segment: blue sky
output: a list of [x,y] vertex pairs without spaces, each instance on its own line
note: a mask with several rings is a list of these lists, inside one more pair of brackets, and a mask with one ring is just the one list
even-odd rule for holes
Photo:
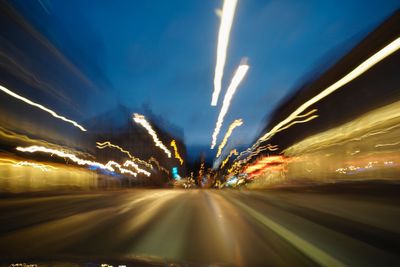
[[[144,1],[124,0],[60,0],[16,1],[22,12],[57,48],[102,89],[107,97],[103,97],[101,106],[88,104],[89,114],[104,112],[119,103],[132,107],[149,105],[153,111],[184,130],[186,143],[190,146],[209,146],[222,100],[216,108],[210,106],[214,74],[219,17],[215,13],[215,9],[222,7],[222,0],[148,0]],[[232,30],[220,99],[221,101],[234,71],[243,57],[247,57],[251,69],[235,95],[221,131],[218,142],[222,139],[227,128],[234,119],[242,118],[245,124],[235,130],[230,146],[250,144],[263,126],[268,116],[284,98],[304,82],[310,79],[320,70],[328,67],[382,21],[400,7],[399,0],[361,0],[357,1],[343,0],[326,1],[322,0],[287,0],[275,1],[239,0]]]

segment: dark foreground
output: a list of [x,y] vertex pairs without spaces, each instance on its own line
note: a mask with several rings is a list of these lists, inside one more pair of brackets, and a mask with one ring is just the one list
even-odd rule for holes
[[12,263],[32,263],[59,266],[68,262],[68,266],[97,266],[102,263],[131,266],[169,266],[206,265],[213,264],[225,266],[237,265],[244,266],[312,266],[316,265],[335,266],[392,266],[400,263],[400,195],[392,192],[388,194],[357,194],[307,190],[301,191],[225,191],[203,190],[126,190],[120,191],[73,194],[54,196],[32,196],[4,197],[0,199],[0,264],[7,266]]

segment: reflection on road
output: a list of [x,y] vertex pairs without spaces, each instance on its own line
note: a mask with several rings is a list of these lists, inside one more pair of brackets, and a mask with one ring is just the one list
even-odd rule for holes
[[4,198],[0,204],[2,218],[0,238],[1,258],[5,261],[28,259],[42,259],[49,255],[60,260],[81,258],[86,259],[117,259],[121,260],[160,263],[210,263],[247,266],[284,265],[290,266],[315,265],[337,266],[348,265],[370,266],[383,264],[387,266],[400,260],[399,253],[400,232],[398,226],[400,215],[400,198],[395,195],[346,194],[313,192],[268,191],[156,190],[132,190],[95,193],[70,194],[54,196],[24,196]]

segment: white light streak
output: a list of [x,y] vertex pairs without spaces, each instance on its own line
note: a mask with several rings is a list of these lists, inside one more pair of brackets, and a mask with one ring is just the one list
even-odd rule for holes
[[143,169],[139,168],[139,166],[135,163],[133,161],[127,160],[123,165],[124,167],[128,167],[133,166],[131,167],[135,168],[138,173],[142,173],[146,175],[146,176],[150,176],[151,174],[151,173]]
[[155,144],[157,146],[165,152],[168,156],[168,158],[171,158],[171,153],[167,148],[158,138],[156,133],[151,126],[147,121],[144,116],[139,114],[135,113],[133,118],[135,122],[143,126],[148,132],[152,137]]
[[73,125],[78,128],[82,131],[86,131],[86,129],[82,126],[80,125],[76,122],[72,120],[66,118],[47,108],[40,104],[34,102],[28,99],[13,92],[5,87],[1,85],[0,86],[0,90],[11,96],[24,102],[30,105],[38,108],[50,114],[54,117],[60,119]]
[[127,169],[121,167],[121,165],[113,161],[110,161],[106,164],[105,165],[98,162],[91,161],[78,158],[76,155],[64,152],[59,150],[47,148],[42,146],[31,146],[29,147],[18,147],[16,148],[18,151],[31,153],[40,152],[58,156],[59,157],[66,158],[70,160],[79,165],[84,165],[91,166],[113,172],[115,172],[115,167],[119,169],[120,173],[124,174],[128,174],[132,175],[136,177],[138,173],[135,173]]
[[219,133],[225,116],[229,108],[231,100],[238,86],[242,80],[245,76],[249,68],[249,66],[244,64],[243,65],[239,65],[239,66],[228,88],[224,98],[222,107],[215,127],[214,132],[212,136],[212,140],[211,149],[215,147],[217,139],[217,137]]
[[221,85],[223,76],[223,72],[226,60],[226,57],[229,40],[230,33],[234,16],[237,3],[237,0],[225,0],[222,11],[220,29],[219,28],[217,51],[217,57],[215,70],[214,83],[214,91],[212,97],[211,106],[217,106],[218,99],[221,89]]
[[136,177],[137,175],[137,173],[135,173],[127,169],[121,167],[121,165],[113,161],[109,161],[106,165],[106,167],[112,168],[112,166],[114,166],[119,169],[119,171],[123,174],[127,174],[125,173],[132,175]]
[[108,166],[97,162],[81,159],[76,156],[76,155],[68,153],[54,149],[47,148],[42,146],[31,146],[27,147],[17,147],[16,149],[19,151],[32,153],[37,152],[41,152],[49,154],[59,156],[57,157],[67,158],[72,161],[78,164],[79,165],[86,165],[108,170],[113,172],[115,170],[110,166]]

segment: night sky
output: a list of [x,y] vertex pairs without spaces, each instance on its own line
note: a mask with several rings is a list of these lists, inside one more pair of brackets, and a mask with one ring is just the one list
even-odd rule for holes
[[233,119],[242,118],[245,124],[236,129],[228,147],[243,146],[251,143],[265,125],[268,116],[282,101],[302,84],[330,66],[400,6],[399,0],[351,1],[345,0],[323,1],[271,1],[239,0],[232,28],[220,100],[217,107],[210,107],[215,66],[217,37],[220,20],[215,10],[222,7],[222,1],[214,0],[149,1],[61,0],[56,1],[46,0],[30,1],[18,0],[13,3],[29,22],[52,43],[104,93],[100,96],[93,96],[93,104],[101,101],[102,105],[89,104],[82,108],[88,117],[104,112],[119,103],[131,108],[149,106],[155,114],[161,115],[167,120],[183,129],[186,143],[191,153],[197,153],[196,147],[208,147],[211,142],[211,137],[226,89],[241,59],[247,57],[251,68],[234,97],[219,136],[218,144]]

